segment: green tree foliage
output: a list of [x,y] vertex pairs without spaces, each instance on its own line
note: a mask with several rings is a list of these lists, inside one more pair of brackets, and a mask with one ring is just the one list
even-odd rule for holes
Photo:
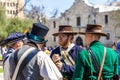
[[0,6],[0,40],[5,37],[6,37],[7,33],[5,32],[6,26],[6,22],[5,9],[4,7]]
[[21,19],[15,18],[10,19],[6,18],[5,12],[6,12],[5,8],[1,6],[0,7],[0,41],[7,37],[10,33],[15,32],[20,32],[24,33],[27,29],[31,28],[33,23],[33,20],[31,20],[29,19],[30,20],[26,19],[28,20],[24,19],[25,20]]
[[9,23],[6,28],[7,33],[9,34],[13,32],[20,32],[24,33],[25,30],[31,28],[33,23],[33,21],[31,20],[23,20],[16,18],[12,18],[14,19],[10,19]]
[[32,27],[33,21],[31,20],[24,20],[26,19],[22,20],[17,18],[9,19],[7,19],[5,15],[5,11],[3,7],[2,9],[0,6],[0,40],[2,40],[7,37],[10,33],[15,32],[22,32],[23,33],[28,29]]

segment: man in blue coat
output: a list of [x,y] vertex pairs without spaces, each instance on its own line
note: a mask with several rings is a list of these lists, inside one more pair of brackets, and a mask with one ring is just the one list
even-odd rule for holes
[[61,72],[63,74],[64,80],[71,80],[75,67],[75,61],[77,57],[79,51],[83,50],[82,49],[81,47],[74,44],[73,44],[72,40],[73,42],[74,35],[75,35],[79,32],[74,32],[72,28],[72,26],[68,25],[60,25],[59,27],[59,31],[58,33],[54,33],[53,36],[58,36],[58,41],[60,46],[56,48],[53,50],[52,51],[50,57],[51,57],[53,61]]

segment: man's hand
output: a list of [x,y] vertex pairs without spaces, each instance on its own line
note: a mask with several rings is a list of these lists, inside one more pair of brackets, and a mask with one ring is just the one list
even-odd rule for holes
[[62,67],[62,61],[61,63],[59,54],[54,54],[52,57],[53,62],[54,62],[60,71],[61,71]]
[[59,54],[53,54],[52,59],[54,63],[56,63],[60,61],[60,58]]
[[56,63],[55,63],[59,70],[61,71],[62,69],[62,62],[60,61]]

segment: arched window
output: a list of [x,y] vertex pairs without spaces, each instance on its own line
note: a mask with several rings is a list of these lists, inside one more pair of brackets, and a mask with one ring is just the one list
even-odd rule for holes
[[67,20],[67,24],[69,24],[70,19],[68,17]]
[[77,24],[77,26],[80,26],[81,24],[81,18],[79,17],[76,18]]
[[105,15],[105,24],[108,24],[108,15]]

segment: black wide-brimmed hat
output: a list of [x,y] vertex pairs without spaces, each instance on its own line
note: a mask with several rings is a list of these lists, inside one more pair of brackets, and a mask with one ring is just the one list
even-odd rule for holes
[[41,23],[33,23],[33,26],[30,32],[28,33],[27,34],[28,39],[36,43],[44,43],[48,41],[43,38],[47,35],[47,34],[49,30],[49,28]]
[[8,44],[6,45],[17,42],[18,41],[22,40],[26,37],[25,36],[23,33],[19,32],[15,32],[11,33],[5,40],[2,41],[4,42],[1,44],[5,44],[3,45]]
[[102,26],[101,25],[93,24],[87,24],[86,31],[84,32],[79,32],[79,34],[83,34],[83,35],[87,33],[94,34],[99,34],[99,35],[108,37],[108,35],[107,34],[102,32]]
[[71,25],[60,25],[59,28],[58,32],[51,35],[55,36],[59,36],[57,35],[61,33],[66,34],[70,34],[75,35],[79,33],[74,31],[73,30]]

